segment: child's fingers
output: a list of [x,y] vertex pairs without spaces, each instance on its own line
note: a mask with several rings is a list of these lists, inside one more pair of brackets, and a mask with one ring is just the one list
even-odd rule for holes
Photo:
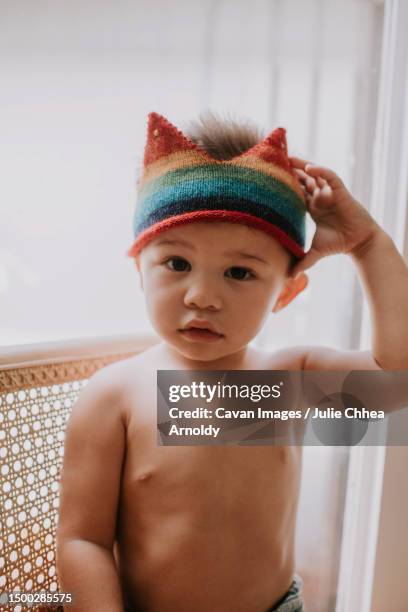
[[321,177],[319,177],[321,176],[317,177],[316,181],[319,187],[322,188],[326,185],[327,185],[327,181]]
[[[335,172],[328,168],[314,164],[311,162],[298,157],[289,157],[291,163],[296,172],[299,170],[303,171],[306,174],[314,177],[318,180],[319,178],[328,182],[333,189],[340,188],[340,187],[345,188],[344,184]],[[321,183],[319,186],[323,186]]]
[[331,188],[327,183],[322,187],[316,187],[310,200],[305,200],[309,211],[312,215],[312,217],[314,212],[326,210],[333,205],[333,193]]
[[301,184],[302,188],[306,185],[308,189],[312,194],[317,184],[318,187],[322,188],[327,185],[327,181],[323,178],[319,176],[315,177],[312,177],[303,170],[298,168],[293,168],[298,177]]
[[324,197],[331,198],[333,192],[331,186],[327,183],[325,183],[321,188],[321,195]]
[[313,194],[316,188],[317,188],[317,185],[316,180],[310,177],[306,177],[308,178],[305,181],[306,187],[309,193]]
[[325,199],[327,198],[331,198],[332,194],[332,189],[329,184],[327,184],[327,183],[320,187],[317,184],[313,192],[313,197],[317,197]]
[[306,165],[311,163],[310,161],[297,157],[291,157],[289,158],[294,168],[304,169]]
[[310,211],[310,207],[312,202],[313,196],[309,194],[306,191],[305,196],[305,202],[308,210]]
[[294,168],[294,170],[300,181],[305,181],[308,177],[307,173],[303,170],[299,168]]
[[339,188],[345,188],[343,183],[336,173],[329,169],[321,166],[314,165],[307,163],[305,167],[305,171],[310,175],[316,177],[320,177],[326,180],[329,185],[334,189]]
[[308,211],[314,218],[316,213],[317,214],[329,208],[333,205],[332,189],[327,183],[321,188],[316,185],[316,186],[312,193],[308,192],[305,187],[303,187],[305,204]]
[[306,186],[307,190],[311,193],[312,193],[316,186],[316,180],[315,178],[308,175],[307,173],[300,169],[295,169],[295,171],[298,176],[302,186]]

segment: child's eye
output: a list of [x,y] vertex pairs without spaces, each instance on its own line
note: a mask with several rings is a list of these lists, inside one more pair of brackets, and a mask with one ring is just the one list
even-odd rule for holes
[[246,268],[242,267],[235,266],[228,269],[226,273],[231,272],[231,277],[235,280],[250,280],[251,278],[255,278],[255,276],[251,271]]
[[184,272],[190,264],[183,258],[179,257],[172,257],[168,259],[163,263],[167,266],[172,270],[178,272]]

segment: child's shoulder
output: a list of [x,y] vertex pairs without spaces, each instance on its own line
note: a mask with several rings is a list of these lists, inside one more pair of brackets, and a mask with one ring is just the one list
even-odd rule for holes
[[272,370],[299,370],[303,369],[304,357],[305,359],[304,351],[304,347],[286,347],[262,353],[261,362],[263,366],[259,369]]
[[143,376],[143,372],[147,367],[143,365],[146,360],[144,352],[136,355],[115,361],[97,370],[89,379],[82,393],[86,390],[88,395],[93,397],[112,402],[113,400],[117,404],[123,399],[125,399],[130,388],[134,386],[138,379]]
[[126,365],[118,362],[102,368],[93,374],[81,390],[77,399],[73,405],[67,424],[65,435],[65,447],[70,454],[74,456],[79,453],[82,445],[90,449],[95,445],[99,450],[111,448],[114,441],[118,441],[118,452],[121,452],[119,446],[124,437],[128,420],[128,412],[123,391],[122,384],[126,378],[125,373]]
[[329,370],[333,371],[352,370],[376,370],[381,369],[375,361],[370,351],[346,350],[340,350],[330,347],[316,345],[314,346],[304,345],[306,346],[299,346],[284,348],[278,350],[267,354],[267,369],[298,370]]
[[90,377],[82,389],[72,411],[77,413],[76,419],[80,417],[78,413],[81,413],[81,418],[102,418],[106,412],[112,415],[122,416],[126,411],[127,398],[131,389],[142,375],[143,368],[142,363],[146,358],[143,353],[116,361],[99,369],[94,373]]

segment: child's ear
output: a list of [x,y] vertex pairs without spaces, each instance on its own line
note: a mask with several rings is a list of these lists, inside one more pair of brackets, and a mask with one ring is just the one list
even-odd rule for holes
[[305,289],[308,284],[308,276],[302,272],[296,278],[290,277],[287,278],[284,286],[280,293],[272,310],[272,312],[277,312],[282,309],[286,306],[300,293]]

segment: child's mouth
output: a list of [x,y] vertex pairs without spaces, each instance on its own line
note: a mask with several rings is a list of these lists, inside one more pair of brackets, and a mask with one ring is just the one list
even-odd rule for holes
[[198,341],[211,342],[219,340],[224,336],[208,329],[203,328],[189,327],[191,328],[179,330],[182,335],[187,339],[193,341]]

